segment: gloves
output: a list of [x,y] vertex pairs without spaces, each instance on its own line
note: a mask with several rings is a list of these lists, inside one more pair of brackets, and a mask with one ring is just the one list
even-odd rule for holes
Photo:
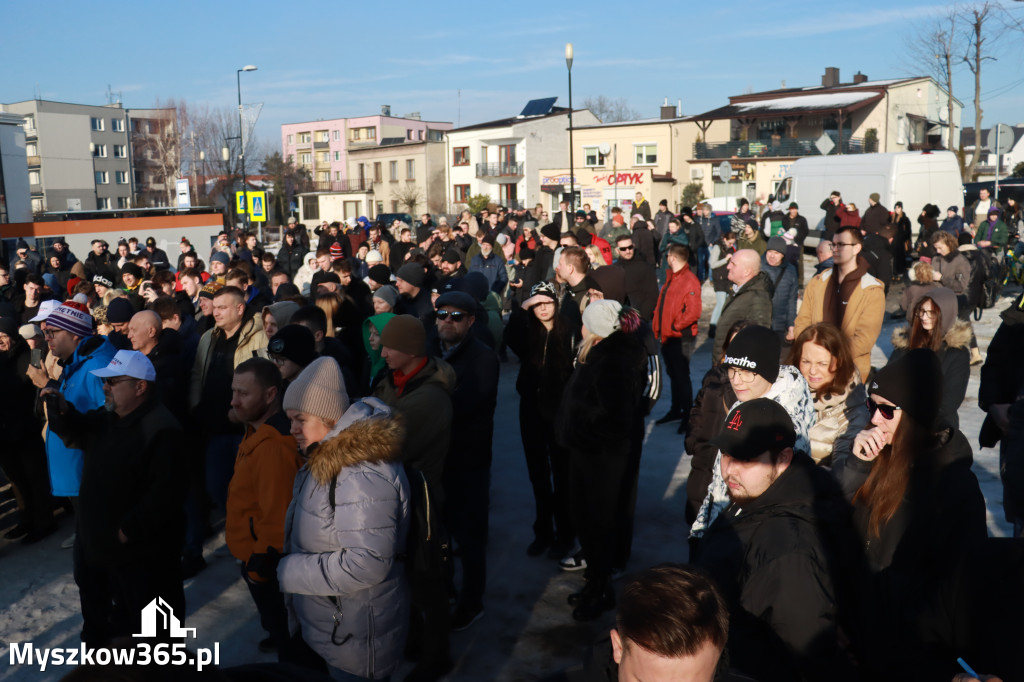
[[276,579],[276,574],[277,566],[281,559],[284,555],[271,546],[268,546],[266,553],[253,553],[250,557],[246,565],[246,570],[266,580],[271,580]]

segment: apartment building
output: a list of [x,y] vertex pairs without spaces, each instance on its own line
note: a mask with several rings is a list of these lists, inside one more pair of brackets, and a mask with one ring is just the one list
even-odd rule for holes
[[182,161],[176,110],[172,108],[152,109],[127,109],[129,128],[134,198],[133,207],[154,207],[174,205],[175,181],[180,177]]
[[8,113],[0,113],[0,223],[18,223],[31,221],[32,217],[27,165],[25,135],[22,116]]

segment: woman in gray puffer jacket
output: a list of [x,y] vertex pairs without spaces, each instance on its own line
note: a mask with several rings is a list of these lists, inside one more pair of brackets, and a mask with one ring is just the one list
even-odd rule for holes
[[340,369],[332,358],[319,358],[306,368],[287,389],[283,406],[292,423],[292,434],[308,460],[297,474],[285,523],[285,554],[277,567],[293,633],[300,625],[303,640],[331,666],[333,678],[371,681],[387,678],[401,664],[409,620],[409,597],[404,568],[397,558],[405,550],[410,508],[408,483],[397,453],[404,432],[385,404],[371,397],[348,406]]

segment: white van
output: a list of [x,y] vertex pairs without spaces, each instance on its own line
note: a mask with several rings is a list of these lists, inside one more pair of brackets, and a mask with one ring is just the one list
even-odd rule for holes
[[854,202],[862,216],[869,205],[869,195],[876,192],[880,195],[880,203],[891,211],[896,201],[902,201],[905,213],[910,219],[915,240],[919,227],[917,219],[926,203],[934,204],[940,208],[940,221],[949,205],[963,207],[964,189],[956,156],[950,151],[836,155],[800,158],[790,166],[777,191],[776,198],[786,207],[792,201],[798,202],[800,213],[807,219],[810,231],[804,247],[816,247],[823,230],[825,212],[820,206],[835,189],[840,192],[844,203]]

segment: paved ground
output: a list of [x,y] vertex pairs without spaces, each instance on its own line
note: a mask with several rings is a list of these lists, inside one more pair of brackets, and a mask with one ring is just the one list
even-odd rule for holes
[[[582,575],[559,572],[554,561],[528,558],[524,551],[530,541],[533,505],[518,432],[515,381],[517,366],[515,360],[503,365],[496,423],[486,617],[469,630],[451,637],[458,668],[447,678],[453,681],[528,680],[577,662],[586,643],[611,624],[611,615],[592,625],[574,623],[564,598],[582,584]],[[0,659],[8,661],[8,643],[33,641],[36,646],[77,646],[81,624],[77,590],[71,577],[71,554],[58,546],[71,531],[70,519],[61,519],[61,532],[31,548],[0,540]],[[642,466],[632,570],[664,561],[687,560],[686,527],[683,514],[689,463],[674,425],[656,427],[649,421]],[[198,629],[197,647],[209,647],[219,641],[222,665],[273,660],[255,649],[263,635],[250,597],[220,536],[206,544],[208,568],[186,585],[187,625]],[[978,450],[977,437],[983,415],[977,407],[978,367],[974,367],[966,399],[960,410],[961,429],[976,446],[976,471],[988,503],[990,534],[1003,537],[1010,531],[1002,516],[996,450]],[[57,680],[67,671],[0,666],[0,680]],[[975,326],[980,346],[984,349],[998,325],[997,310],[988,310]],[[701,334],[692,369],[695,385],[710,365],[710,346]],[[887,319],[872,362],[880,367],[891,347],[889,337],[897,322]],[[714,300],[708,288],[704,289],[704,329]],[[10,512],[10,501],[0,507],[0,513]],[[665,406],[658,405],[652,417],[660,416]],[[890,301],[897,300],[899,290],[890,291]],[[1004,297],[998,309],[1005,308],[1011,300]]]

